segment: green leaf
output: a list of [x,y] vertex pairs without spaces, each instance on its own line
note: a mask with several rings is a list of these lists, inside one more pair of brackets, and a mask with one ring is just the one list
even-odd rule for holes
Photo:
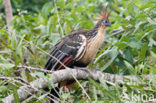
[[23,60],[23,51],[22,51],[24,46],[23,45],[23,40],[25,36],[24,34],[20,39],[19,43],[17,45],[16,53],[21,57],[19,59]]
[[16,65],[9,63],[0,63],[0,67],[3,68],[8,69],[14,67]]
[[14,67],[15,65],[11,63],[7,60],[1,56],[0,57],[0,67],[3,68],[8,69]]
[[109,65],[110,67],[110,64],[114,61],[118,54],[117,47],[113,47],[111,50],[107,50],[102,54],[96,58],[95,63],[99,62],[101,60],[107,56],[110,58],[107,62],[108,63],[103,64],[105,63],[101,64],[103,65],[102,71],[105,70]]
[[48,2],[45,4],[44,5],[42,9],[41,13],[43,17],[47,18],[49,14],[52,9],[53,5],[52,2]]
[[138,61],[140,62],[144,61],[145,57],[146,57],[146,53],[148,48],[148,43],[147,43],[143,45],[140,52],[139,53],[140,60]]
[[125,42],[120,42],[120,41],[116,43],[115,46],[117,46],[119,49],[123,49],[127,47],[127,43]]
[[133,37],[133,38],[130,39],[127,44],[129,46],[132,48],[136,49],[140,49],[142,46],[142,42],[139,40]]
[[155,53],[151,51],[150,53],[152,57],[154,62],[156,63],[156,53]]
[[124,52],[123,56],[125,60],[126,60],[132,64],[133,64],[133,57],[130,50],[128,49],[127,48]]
[[6,94],[7,92],[7,87],[5,86],[0,86],[0,94]]
[[11,86],[13,90],[14,102],[16,103],[20,103],[20,101],[19,96],[17,92],[17,88],[13,85]]

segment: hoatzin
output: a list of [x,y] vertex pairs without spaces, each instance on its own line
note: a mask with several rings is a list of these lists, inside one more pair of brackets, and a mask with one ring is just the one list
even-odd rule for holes
[[[99,48],[103,42],[106,28],[111,26],[111,24],[109,21],[108,16],[109,18],[109,13],[107,12],[103,12],[102,10],[101,15],[99,18],[96,19],[98,20],[96,25],[90,30],[82,29],[73,31],[61,39],[54,47],[50,54],[51,55],[48,60],[45,66],[45,69],[50,70],[54,70],[54,71],[62,69],[64,69],[66,68],[62,65],[60,64],[62,63],[66,66],[71,68],[74,66],[81,67],[85,67],[92,61],[96,54]],[[69,87],[75,81],[66,81],[59,84],[59,87],[64,86]],[[53,94],[57,97],[59,96],[53,91],[52,90],[52,94]],[[53,58],[54,57],[56,58]],[[58,91],[58,88],[57,89]]]

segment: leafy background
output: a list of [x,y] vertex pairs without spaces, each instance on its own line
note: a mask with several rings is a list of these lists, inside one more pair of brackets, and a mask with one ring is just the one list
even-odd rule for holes
[[[73,30],[80,29],[91,29],[96,22],[95,20],[97,16],[100,12],[101,7],[107,8],[111,11],[110,20],[112,24],[112,27],[107,29],[106,36],[108,36],[113,33],[124,29],[124,32],[119,33],[116,35],[106,38],[95,59],[89,66],[94,69],[97,68],[105,72],[113,74],[126,75],[134,75],[138,77],[140,81],[138,82],[133,82],[128,80],[123,83],[122,87],[117,83],[109,83],[106,81],[101,80],[100,84],[92,80],[88,82],[80,81],[82,85],[85,89],[91,98],[91,102],[104,102],[102,101],[111,102],[128,102],[137,101],[141,102],[150,100],[150,97],[156,97],[156,80],[154,76],[150,80],[146,80],[140,77],[140,75],[156,74],[156,2],[155,0],[93,0],[59,0],[55,1],[47,0],[11,0],[14,18],[12,22],[12,29],[10,35],[6,28],[5,17],[4,12],[4,8],[2,0],[0,0],[0,72],[0,76],[16,77],[20,77],[24,80],[28,82],[33,81],[36,77],[40,77],[44,76],[43,73],[29,70],[22,68],[18,68],[18,66],[23,65],[31,66],[37,68],[44,68],[45,63],[48,58],[48,56],[45,52],[49,53],[58,40],[69,33]],[[72,102],[87,102],[88,99],[79,86],[75,84],[75,88],[68,93],[61,91],[60,95],[62,96],[61,101],[69,100]],[[16,90],[22,85],[18,83],[9,82],[8,80],[0,80],[0,100],[9,94],[13,92],[16,102],[19,102],[18,96]],[[48,98],[42,93],[34,95],[31,99],[25,102],[41,102]],[[143,97],[143,99],[140,99],[143,94],[148,95]]]

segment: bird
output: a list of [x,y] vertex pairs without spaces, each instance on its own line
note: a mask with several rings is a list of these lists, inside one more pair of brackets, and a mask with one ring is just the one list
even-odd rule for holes
[[[109,18],[110,12],[105,11],[101,11],[101,15],[96,19],[97,21],[97,22],[92,29],[88,30],[89,29],[83,29],[75,30],[71,32],[67,35],[65,36],[57,43],[56,44],[50,53],[50,56],[46,63],[45,68],[46,70],[55,71],[63,69],[65,69],[64,65],[70,68],[73,68],[74,66],[79,67],[85,67],[93,60],[97,53],[99,49],[102,44],[104,39],[105,33],[107,27],[111,27],[111,22],[110,24]],[[68,88],[69,88],[73,85],[74,81],[66,81],[59,83],[57,90],[58,91],[60,87],[65,86]],[[57,97],[59,98],[58,94],[53,90],[50,92]]]

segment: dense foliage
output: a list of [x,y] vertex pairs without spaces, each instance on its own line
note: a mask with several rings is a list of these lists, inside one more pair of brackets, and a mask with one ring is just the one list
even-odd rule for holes
[[[112,27],[107,29],[106,36],[109,36],[110,33],[115,33],[119,31],[124,30],[124,31],[113,36],[108,37],[103,44],[96,57],[94,61],[88,66],[94,69],[97,68],[105,72],[122,75],[134,75],[138,77],[140,81],[138,82],[133,82],[129,80],[123,83],[122,87],[117,83],[112,83],[105,81],[101,80],[100,84],[92,80],[88,82],[81,81],[81,83],[87,92],[90,97],[92,102],[115,101],[120,102],[143,101],[147,101],[151,99],[156,98],[156,81],[155,76],[151,77],[151,80],[146,80],[140,77],[140,75],[156,74],[156,15],[155,0],[128,0],[130,1],[122,0],[56,0],[56,2],[47,0],[43,2],[43,0],[12,0],[12,4],[14,16],[12,23],[12,29],[10,33],[7,32],[4,13],[0,13],[0,76],[19,77],[28,82],[32,81],[36,78],[45,76],[42,72],[33,71],[22,68],[17,67],[21,65],[26,65],[38,68],[44,68],[45,63],[48,58],[47,52],[48,54],[52,48],[60,38],[74,30],[83,28],[84,29],[91,29],[96,22],[95,20],[97,16],[100,12],[101,7],[107,8],[111,11],[110,20],[112,24]],[[8,81],[9,80],[0,80],[0,100],[12,92],[16,98],[16,102],[18,102],[18,96],[16,91],[21,85],[21,84]],[[75,85],[76,89],[72,90],[71,92],[65,93],[61,92],[60,95],[62,96],[61,100],[71,100],[74,102],[80,102],[85,103],[88,99],[79,86]],[[45,95],[42,93],[35,96],[26,102],[35,101],[40,102],[45,99]],[[0,0],[1,10],[4,11],[2,0]]]

